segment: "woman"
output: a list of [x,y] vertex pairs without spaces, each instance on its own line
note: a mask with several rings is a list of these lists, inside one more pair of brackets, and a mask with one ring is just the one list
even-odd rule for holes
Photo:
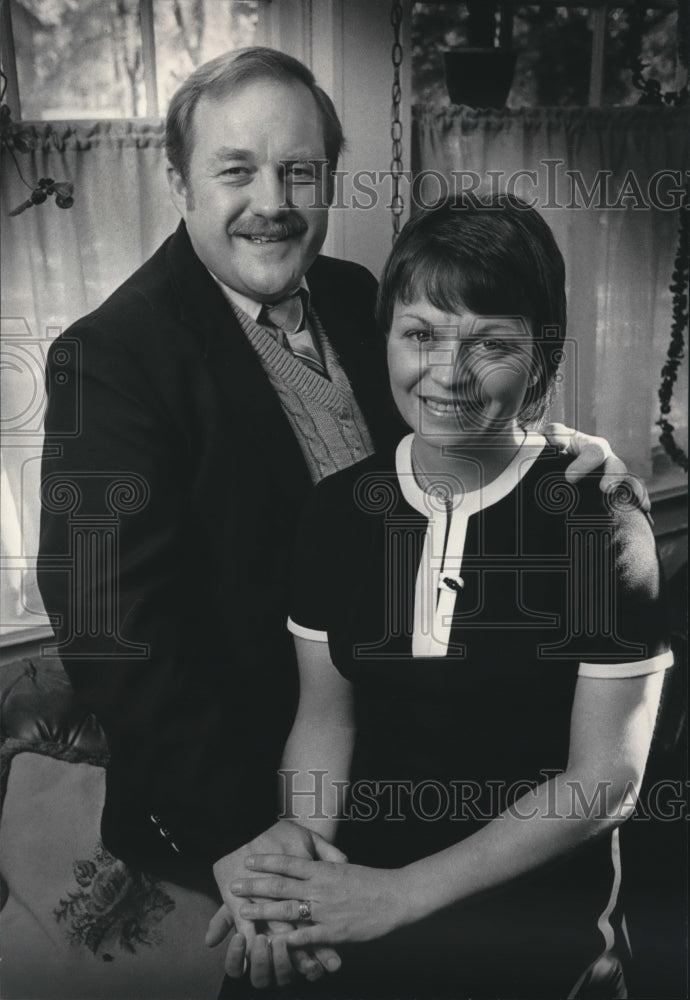
[[563,261],[549,228],[534,210],[506,195],[485,203],[453,202],[409,221],[392,252],[379,291],[380,322],[387,331],[390,379],[396,403],[412,431],[393,455],[378,455],[323,481],[316,489],[298,541],[291,621],[300,662],[301,705],[285,751],[285,815],[345,848],[348,865],[277,856],[253,858],[254,876],[237,881],[232,892],[248,898],[241,914],[255,921],[289,919],[301,925],[284,939],[288,946],[336,945],[344,968],[316,993],[352,997],[626,996],[622,966],[627,948],[620,904],[619,824],[630,814],[643,776],[665,669],[671,663],[661,610],[659,568],[645,515],[621,498],[606,505],[595,482],[572,487],[564,480],[566,461],[530,428],[544,412],[562,354],[566,320]]

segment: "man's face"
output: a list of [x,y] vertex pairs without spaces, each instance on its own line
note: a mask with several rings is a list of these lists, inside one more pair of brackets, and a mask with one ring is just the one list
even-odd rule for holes
[[311,93],[303,84],[260,79],[249,83],[221,99],[200,98],[193,117],[192,150],[186,182],[173,171],[169,172],[173,201],[184,218],[194,250],[209,270],[227,286],[257,301],[274,302],[296,288],[317,255],[326,236],[328,220],[326,189],[327,172],[308,161],[325,161],[324,131],[321,114]]

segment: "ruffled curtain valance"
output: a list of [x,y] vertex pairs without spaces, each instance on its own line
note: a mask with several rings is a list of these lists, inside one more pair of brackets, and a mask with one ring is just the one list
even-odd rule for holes
[[53,150],[60,152],[75,150],[82,151],[100,148],[110,149],[119,148],[145,148],[149,146],[160,148],[164,143],[164,124],[161,120],[150,121],[136,120],[79,122],[59,121],[22,123],[22,130],[30,136],[36,146],[46,152]]
[[455,105],[416,105],[413,109],[415,120],[439,127],[458,127],[466,132],[480,127],[489,130],[507,130],[513,125],[523,130],[528,129],[539,130],[556,125],[568,127],[627,131],[651,127],[667,130],[675,125],[682,128],[688,121],[688,111],[684,108],[637,105],[629,107],[581,107],[477,109]]

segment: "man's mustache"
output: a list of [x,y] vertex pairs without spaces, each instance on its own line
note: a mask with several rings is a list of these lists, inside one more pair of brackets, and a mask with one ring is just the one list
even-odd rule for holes
[[255,237],[269,239],[283,239],[303,234],[307,229],[307,225],[301,216],[295,214],[287,216],[279,221],[268,224],[264,221],[255,221],[243,220],[233,224],[228,229],[228,235],[233,236]]

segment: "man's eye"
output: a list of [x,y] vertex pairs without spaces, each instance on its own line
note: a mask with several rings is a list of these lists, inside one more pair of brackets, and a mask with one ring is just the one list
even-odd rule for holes
[[223,176],[238,177],[244,176],[249,173],[249,169],[244,166],[232,166],[225,169],[221,172]]
[[291,179],[296,182],[300,182],[313,181],[315,175],[313,166],[308,164],[294,164],[288,169],[288,174]]
[[481,342],[482,347],[487,351],[492,352],[503,350],[506,346],[505,341],[492,338],[484,338]]

